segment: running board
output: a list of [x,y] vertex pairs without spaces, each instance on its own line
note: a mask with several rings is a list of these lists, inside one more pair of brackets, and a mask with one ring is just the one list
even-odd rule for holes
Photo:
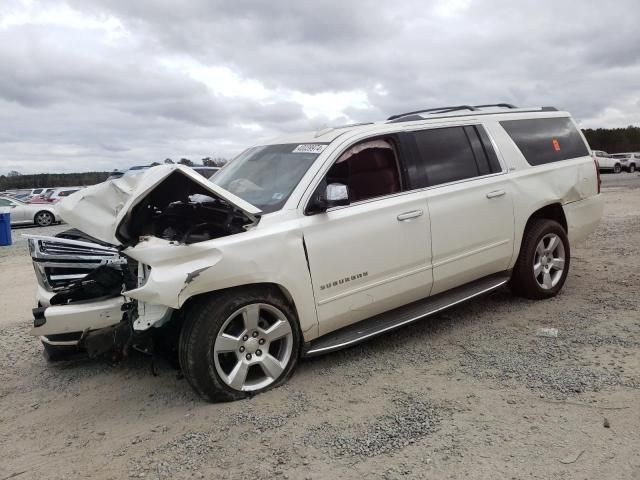
[[435,295],[369,318],[319,337],[306,345],[303,351],[303,357],[310,357],[327,353],[360,343],[371,338],[419,320],[471,299],[490,292],[504,285],[510,280],[510,271],[491,275],[445,292]]

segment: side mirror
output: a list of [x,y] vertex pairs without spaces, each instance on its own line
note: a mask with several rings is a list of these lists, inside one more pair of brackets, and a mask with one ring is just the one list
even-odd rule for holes
[[336,183],[331,183],[326,186],[325,195],[325,199],[327,204],[327,208],[331,207],[336,206],[348,205],[350,203],[349,198],[348,189],[347,185]]
[[305,212],[307,214],[313,214],[325,212],[328,209],[337,206],[342,206],[350,204],[349,194],[347,185],[337,183],[325,184],[323,181],[319,186],[314,195]]

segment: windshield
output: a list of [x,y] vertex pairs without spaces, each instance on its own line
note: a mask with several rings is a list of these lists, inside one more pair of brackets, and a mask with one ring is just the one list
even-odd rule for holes
[[212,178],[212,182],[259,208],[266,214],[280,209],[284,204],[305,173],[328,144],[282,144],[254,147],[246,150]]

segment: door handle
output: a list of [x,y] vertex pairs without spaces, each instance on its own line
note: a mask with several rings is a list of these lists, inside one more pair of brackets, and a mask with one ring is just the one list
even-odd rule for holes
[[505,195],[507,191],[503,190],[495,190],[497,191],[492,191],[486,194],[486,198],[490,199],[500,197]]
[[398,215],[397,218],[398,221],[405,221],[410,219],[419,217],[423,215],[423,210],[414,210],[412,211],[405,212],[403,213]]

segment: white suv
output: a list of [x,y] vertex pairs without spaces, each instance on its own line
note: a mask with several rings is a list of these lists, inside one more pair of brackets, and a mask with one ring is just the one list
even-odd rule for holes
[[592,151],[592,155],[598,166],[600,171],[607,172],[620,173],[622,170],[622,165],[621,160],[611,155],[606,152],[598,150]]
[[622,168],[630,173],[635,172],[640,164],[640,153],[636,152],[631,152],[627,153],[612,154],[611,157],[620,162]]
[[410,323],[508,284],[515,293],[534,300],[552,297],[562,288],[569,270],[571,244],[585,238],[596,227],[602,212],[598,173],[587,144],[568,113],[551,108],[520,109],[506,105],[438,108],[396,115],[385,121],[295,134],[246,150],[209,182],[191,169],[177,165],[153,167],[141,175],[112,180],[86,189],[59,203],[63,219],[82,231],[64,233],[62,238],[32,237],[29,242],[38,279],[38,308],[34,309],[34,335],[40,335],[48,352],[54,355],[64,348],[80,349],[92,356],[134,347],[149,352],[161,345],[176,349],[183,373],[195,390],[208,400],[233,400],[277,386],[290,376],[300,358],[331,352]]

